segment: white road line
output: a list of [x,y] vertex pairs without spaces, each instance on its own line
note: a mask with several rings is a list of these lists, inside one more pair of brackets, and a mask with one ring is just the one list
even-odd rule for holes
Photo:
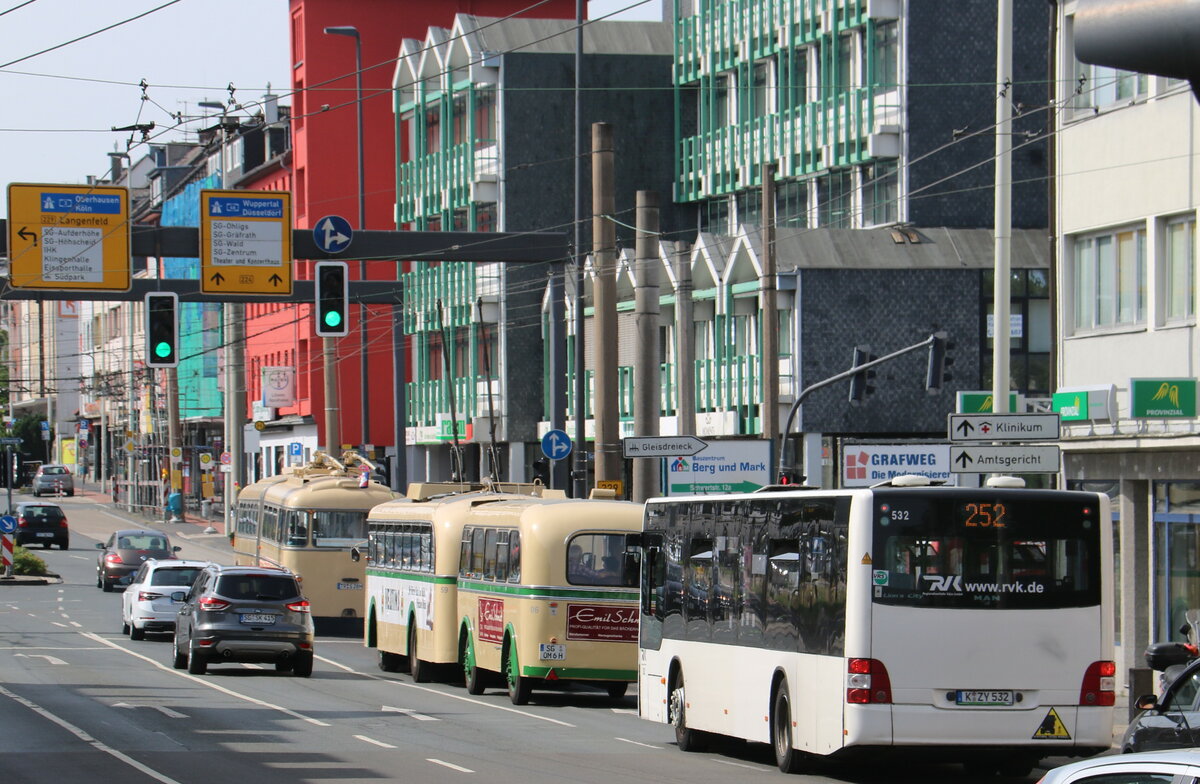
[[764,768],[718,759],[713,759],[712,761],[720,764],[742,768],[759,772],[765,772]]
[[381,711],[388,712],[393,712],[400,713],[419,721],[440,721],[435,717],[419,713],[411,709],[400,708],[384,705]]
[[638,713],[637,709],[621,708],[613,708],[612,711],[615,714],[637,715]]
[[643,743],[624,738],[619,737],[615,737],[615,740],[631,744],[653,749],[662,749],[665,748],[660,746],[649,744]]
[[163,784],[181,784],[177,781],[135,760],[116,749],[112,748],[90,736],[87,732],[52,713],[39,705],[0,686],[0,694],[21,704],[45,718],[70,732],[82,741],[126,764],[142,772]]
[[82,636],[147,662],[164,671],[191,680],[200,685],[210,688],[237,699],[266,708],[280,712],[295,718],[317,726],[326,727],[332,726],[325,722],[307,716],[287,708],[250,697],[219,685],[204,678],[176,670],[147,656],[132,651],[114,643],[96,634],[88,632],[81,632]]
[[465,773],[473,773],[476,771],[447,762],[433,758],[427,758],[427,761],[450,769]]
[[79,623],[71,620],[70,625],[73,627],[82,628],[82,624]]
[[360,676],[401,687],[413,689],[469,703],[475,705],[511,713],[569,728],[576,728],[574,724],[524,711],[459,695],[452,693],[379,676],[370,673],[360,672],[340,663],[318,656],[318,660],[343,670]]
[[66,666],[67,662],[56,657],[44,654],[33,654],[17,653],[14,657],[31,658],[38,658],[45,659],[48,664],[55,665]]
[[396,746],[361,735],[354,735],[355,738],[367,743],[375,745],[383,748],[392,749],[398,748]]
[[58,622],[56,621],[51,621],[52,625],[54,625],[63,628],[70,628],[67,624]]

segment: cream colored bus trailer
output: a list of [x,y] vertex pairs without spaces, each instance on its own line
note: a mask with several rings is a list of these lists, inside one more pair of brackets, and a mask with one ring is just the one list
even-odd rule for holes
[[375,468],[357,453],[345,452],[341,461],[317,451],[310,462],[285,474],[269,477],[247,486],[238,496],[233,544],[236,564],[270,566],[288,569],[300,576],[302,589],[310,603],[317,628],[323,632],[345,631],[357,633],[361,629],[365,594],[365,570],[363,564],[353,562],[348,551],[366,540],[366,516],[370,509],[397,496],[387,486],[371,480],[363,481],[363,468]]
[[563,493],[536,485],[501,485],[471,492],[454,492],[454,485],[412,485],[407,497],[375,507],[369,517],[366,644],[379,650],[380,668],[394,672],[408,667],[417,682],[430,679],[430,665],[454,665],[471,694],[479,694],[491,683],[504,684],[514,705],[526,703],[534,686],[569,681],[601,684],[613,698],[622,696],[637,674],[638,558],[626,549],[628,537],[641,529],[642,505],[623,501],[566,498]]

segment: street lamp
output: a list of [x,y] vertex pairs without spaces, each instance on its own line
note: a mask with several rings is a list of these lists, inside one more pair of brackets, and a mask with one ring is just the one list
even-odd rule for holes
[[[362,42],[358,29],[353,26],[331,26],[323,28],[326,34],[339,35],[351,37],[355,40],[355,73],[356,95],[358,189],[358,227],[360,231],[366,229],[365,200],[365,189],[363,100],[362,79]],[[361,435],[364,451],[369,441],[369,407],[367,313],[365,305],[360,305],[360,343]],[[361,281],[367,279],[365,258],[359,261]]]

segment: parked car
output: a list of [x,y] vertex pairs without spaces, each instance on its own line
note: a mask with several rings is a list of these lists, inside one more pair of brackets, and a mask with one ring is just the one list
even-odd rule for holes
[[113,532],[104,543],[99,543],[95,546],[101,551],[98,556],[96,586],[110,593],[119,581],[130,576],[148,559],[175,559],[180,547],[171,545],[167,535],[159,531],[143,529],[126,529]]
[[1068,764],[1051,770],[1039,780],[1040,784],[1194,784],[1200,776],[1200,748],[1183,749],[1118,755],[1107,754]]
[[46,494],[74,496],[73,476],[68,468],[62,465],[45,464],[39,466],[31,482],[31,488],[34,496],[39,497]]
[[134,640],[142,640],[147,632],[169,632],[174,630],[179,603],[172,599],[172,593],[189,590],[208,562],[176,559],[161,560],[151,559],[142,563],[129,582],[122,596],[122,633],[127,633]]
[[65,551],[69,546],[69,530],[67,518],[62,508],[55,504],[36,502],[18,504],[16,510],[17,528],[15,536],[15,543],[24,546],[34,543],[40,543],[46,550],[55,544]]
[[176,592],[171,597],[181,603],[177,616],[173,648],[173,667],[204,675],[210,663],[274,663],[277,671],[291,672],[300,677],[311,676],[314,659],[314,629],[309,602],[304,598],[297,577],[287,570],[211,564],[205,567],[190,590]]
[[1136,698],[1135,705],[1142,710],[1128,725],[1121,742],[1122,752],[1139,752],[1155,750],[1200,746],[1200,659],[1193,659],[1174,679],[1159,698],[1150,693]]

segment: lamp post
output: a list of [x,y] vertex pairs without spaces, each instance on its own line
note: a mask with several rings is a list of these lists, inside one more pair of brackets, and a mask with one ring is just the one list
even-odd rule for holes
[[[330,26],[324,28],[324,33],[352,37],[355,43],[355,68],[357,140],[358,198],[358,227],[360,231],[366,229],[365,198],[364,133],[363,109],[362,68],[362,41],[358,29],[353,26]],[[360,377],[361,399],[361,435],[364,452],[369,441],[369,405],[367,316],[366,305],[360,305]],[[361,280],[367,280],[366,259],[360,259],[359,266]]]

